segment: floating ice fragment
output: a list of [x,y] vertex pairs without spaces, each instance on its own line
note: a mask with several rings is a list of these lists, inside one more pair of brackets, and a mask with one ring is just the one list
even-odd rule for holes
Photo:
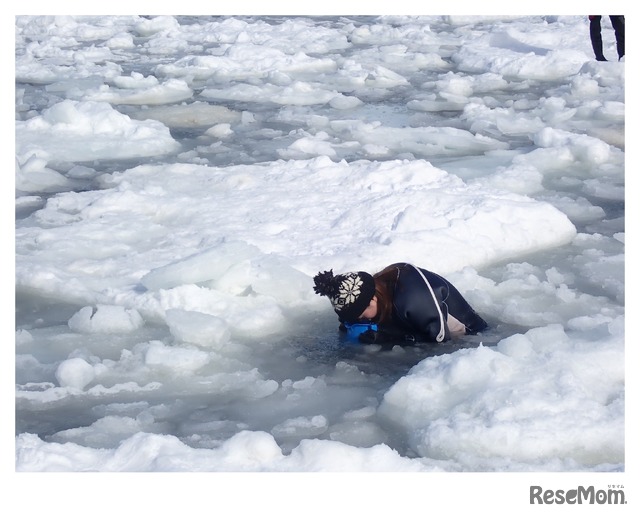
[[74,331],[82,333],[123,333],[130,332],[143,326],[145,322],[136,309],[129,309],[119,306],[97,305],[96,309],[90,306],[86,306],[73,315],[68,322],[69,327]]
[[166,313],[167,322],[172,336],[178,340],[192,343],[208,347],[219,348],[229,340],[230,332],[227,323],[224,319],[212,315],[194,311],[188,311],[180,309],[169,309]]
[[61,387],[71,387],[81,390],[94,380],[95,376],[94,368],[86,361],[80,358],[73,358],[62,361],[55,372],[55,376]]

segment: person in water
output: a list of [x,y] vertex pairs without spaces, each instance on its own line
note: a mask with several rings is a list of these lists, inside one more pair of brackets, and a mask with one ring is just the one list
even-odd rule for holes
[[408,263],[395,263],[373,275],[360,271],[334,275],[332,270],[318,273],[314,278],[314,291],[321,296],[327,296],[339,318],[341,330],[364,343],[413,342],[442,342],[467,334],[475,334],[488,327],[487,323],[478,315],[453,285],[441,276]]

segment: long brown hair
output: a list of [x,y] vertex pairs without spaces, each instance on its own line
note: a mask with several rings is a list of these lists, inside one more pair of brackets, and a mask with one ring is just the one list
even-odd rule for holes
[[390,320],[392,311],[395,286],[399,273],[399,269],[398,265],[394,264],[385,268],[381,271],[373,275],[375,284],[375,294],[377,298],[378,309],[376,317],[376,321],[381,324]]

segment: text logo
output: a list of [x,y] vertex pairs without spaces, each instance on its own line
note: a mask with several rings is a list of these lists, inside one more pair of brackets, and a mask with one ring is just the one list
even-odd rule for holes
[[627,503],[624,491],[623,486],[618,485],[616,486],[611,486],[607,489],[597,489],[592,486],[585,487],[581,485],[574,489],[565,490],[561,489],[556,490],[548,489],[544,490],[541,486],[530,486],[530,504],[597,504],[602,505],[606,504],[610,505],[623,504]]

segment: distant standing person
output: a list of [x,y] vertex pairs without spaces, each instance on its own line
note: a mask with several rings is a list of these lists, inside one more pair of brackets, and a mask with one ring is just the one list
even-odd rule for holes
[[[590,25],[590,37],[594,53],[597,61],[607,61],[603,53],[603,45],[601,33],[601,20],[602,16],[598,15],[589,15]],[[614,29],[619,60],[625,55],[625,19],[623,15],[609,15],[613,29]]]

